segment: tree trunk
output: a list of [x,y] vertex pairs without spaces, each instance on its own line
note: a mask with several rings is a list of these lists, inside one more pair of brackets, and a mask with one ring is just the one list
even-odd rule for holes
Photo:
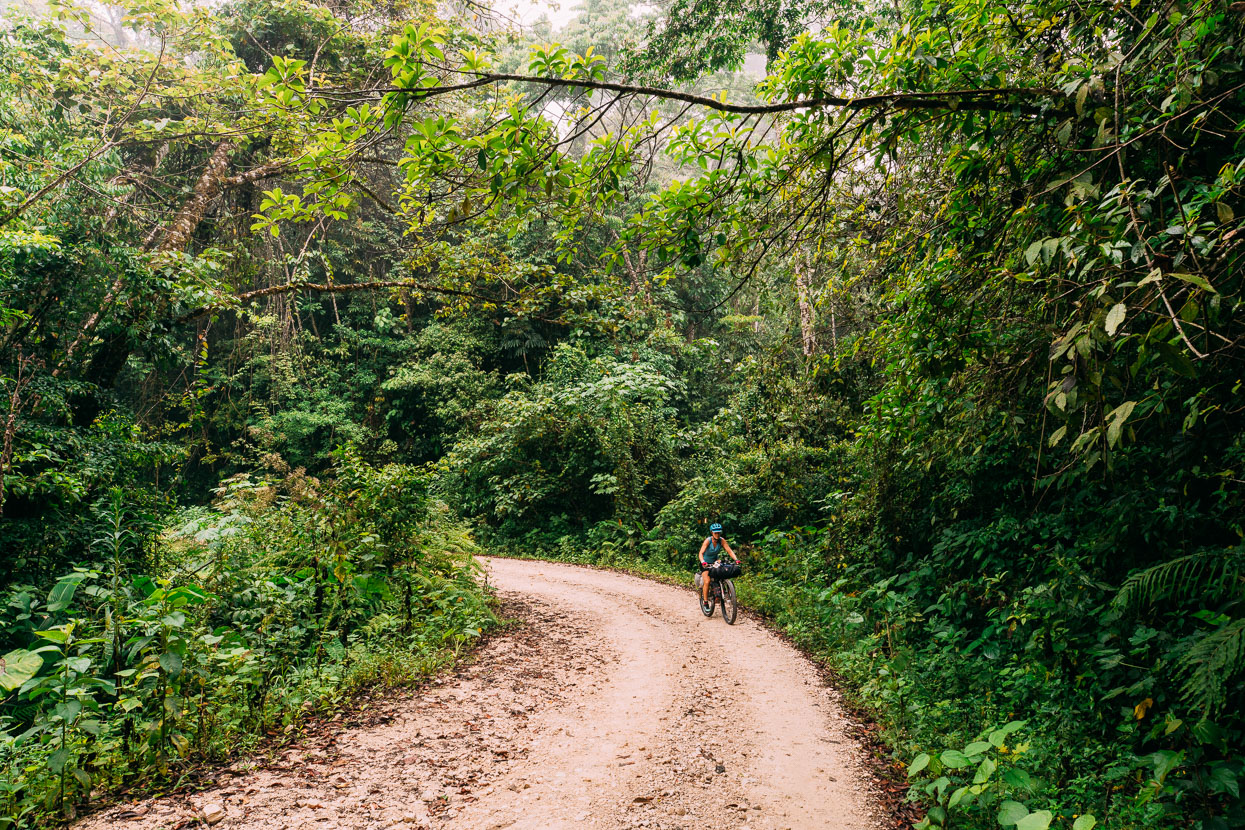
[[[225,188],[251,183],[278,173],[288,165],[285,161],[270,162],[238,175],[228,176],[229,154],[236,145],[231,138],[219,143],[213,151],[195,186],[192,194],[182,206],[170,224],[153,229],[144,242],[143,250],[171,251],[184,249],[214,201]],[[97,326],[124,286],[124,275],[118,275],[104,296],[98,309],[89,315],[53,372],[54,377],[66,367],[77,350],[92,337]],[[100,382],[106,385],[114,379],[128,353],[128,347],[124,347],[112,338],[101,350],[108,353],[94,356],[89,374],[98,377]],[[118,358],[118,350],[125,351]]]
[[610,226],[609,231],[615,243],[619,246],[621,255],[628,273],[629,283],[628,296],[634,298],[642,292],[651,300],[651,291],[650,284],[647,278],[647,251],[643,246],[642,240],[638,251],[634,257],[628,247],[622,243],[621,236]]
[[116,40],[116,46],[123,49],[129,46],[129,38],[125,30],[124,12],[119,7],[107,7],[108,22],[113,31],[114,36]]
[[[17,360],[16,376],[14,380],[14,386],[9,398],[7,416],[4,423],[3,438],[0,448],[0,516],[2,518],[5,498],[5,489],[4,480],[10,466],[13,454],[13,444],[20,421],[20,410],[28,403],[22,396],[32,377],[28,370],[31,359],[21,354]],[[39,398],[38,394],[31,396],[32,409],[37,405]]]
[[[165,229],[156,249],[163,252],[184,249],[214,200],[222,191],[229,164],[229,154],[235,147],[235,143],[231,138],[217,144],[191,194],[170,225]],[[145,247],[149,247],[155,242],[154,233]]]
[[816,322],[812,284],[812,256],[801,253],[796,256],[794,264],[796,289],[799,312],[803,354],[807,357],[813,356],[817,350]]
[[832,296],[830,307],[830,327],[832,339],[832,347],[837,354],[838,344],[837,319],[835,307]]
[[245,172],[231,176],[226,175],[229,170],[229,154],[237,147],[234,139],[225,139],[215,147],[190,196],[169,225],[155,230],[150,234],[144,244],[144,250],[172,251],[184,249],[216,198],[226,189],[253,183],[284,171],[290,165],[286,159],[268,162]]

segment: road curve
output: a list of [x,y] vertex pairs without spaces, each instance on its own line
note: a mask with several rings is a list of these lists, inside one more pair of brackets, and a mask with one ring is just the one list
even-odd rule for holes
[[493,558],[483,561],[504,613],[525,623],[489,640],[462,669],[417,690],[362,704],[346,715],[312,726],[297,744],[265,759],[239,763],[214,775],[203,791],[118,805],[77,823],[79,830],[185,828],[204,821],[219,828],[491,830],[636,829],[876,830],[878,811],[861,749],[846,735],[844,715],[808,660],[778,637],[742,615],[735,627],[701,615],[691,591],[614,573],[545,562]]
[[[735,626],[727,626],[719,614],[705,619],[690,591],[619,574],[560,564],[491,558],[485,567],[495,588],[558,610],[583,631],[587,644],[603,661],[602,671],[562,708],[547,713],[547,726],[531,748],[527,775],[532,786],[501,804],[482,801],[460,815],[455,828],[582,828],[582,821],[596,817],[604,827],[637,827],[634,805],[658,802],[653,819],[663,826],[746,826],[816,830],[863,830],[877,826],[871,785],[859,762],[861,750],[844,734],[844,717],[808,660],[773,633],[741,615]],[[542,805],[539,811],[521,809],[522,803]]]

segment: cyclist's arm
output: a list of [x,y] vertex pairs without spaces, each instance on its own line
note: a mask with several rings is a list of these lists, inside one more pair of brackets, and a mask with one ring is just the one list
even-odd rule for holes
[[702,545],[698,554],[699,561],[702,566],[707,565],[704,558],[704,554],[709,544],[709,538],[706,538],[702,543]]
[[723,537],[722,543],[723,547],[726,551],[732,558],[737,563],[739,562],[738,558],[731,548],[728,542]]

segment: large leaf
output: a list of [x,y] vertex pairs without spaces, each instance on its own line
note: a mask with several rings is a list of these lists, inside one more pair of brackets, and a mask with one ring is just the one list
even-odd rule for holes
[[47,769],[54,774],[59,774],[64,770],[65,766],[69,759],[69,749],[65,747],[61,747],[50,755],[47,761]]
[[985,758],[981,763],[976,772],[973,782],[975,784],[982,784],[987,782],[993,775],[997,767],[996,762],[990,758]]
[[929,765],[931,758],[927,753],[920,753],[912,762],[908,769],[907,775],[910,777],[925,769]]
[[62,580],[55,585],[49,593],[47,601],[47,611],[52,612],[58,612],[67,609],[71,604],[80,580]]
[[183,663],[181,656],[174,652],[166,652],[159,657],[159,664],[170,676],[175,677],[179,675],[182,671]]
[[1127,308],[1124,303],[1117,303],[1107,313],[1104,326],[1107,335],[1114,336],[1126,317]]
[[1053,814],[1049,811],[1044,810],[1030,813],[1016,822],[1016,826],[1017,830],[1047,830],[1053,819]]
[[1183,763],[1184,751],[1160,750],[1149,756],[1155,767],[1154,780],[1161,785],[1169,773]]
[[1034,792],[1036,788],[1035,783],[1030,775],[1024,770],[1013,767],[1005,770],[1002,776],[1003,780],[1009,785],[1016,788]]
[[942,763],[947,767],[953,769],[960,769],[970,765],[969,759],[963,752],[956,750],[946,750],[939,756]]
[[990,749],[991,745],[985,741],[976,741],[966,746],[963,751],[965,755],[972,757],[980,755]]
[[22,649],[18,649],[9,652],[0,658],[0,687],[7,691],[11,691],[19,687],[37,674],[43,663],[42,658],[36,653]]
[[1027,808],[1023,803],[1012,800],[1005,800],[1000,804],[1000,808],[998,814],[998,821],[1002,826],[1007,827],[1014,825],[1030,813]]
[[1208,281],[1199,275],[1187,273],[1172,273],[1171,276],[1193,285],[1206,291],[1213,293],[1217,293]]
[[1107,434],[1108,446],[1113,448],[1118,443],[1121,433],[1124,424],[1132,413],[1136,405],[1136,401],[1127,401],[1111,411],[1107,416],[1108,423]]

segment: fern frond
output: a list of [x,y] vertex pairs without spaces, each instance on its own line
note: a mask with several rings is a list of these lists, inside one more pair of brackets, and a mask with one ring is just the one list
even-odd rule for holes
[[1176,558],[1133,574],[1126,580],[1112,603],[1121,610],[1134,610],[1152,605],[1163,598],[1181,601],[1197,596],[1213,601],[1232,595],[1240,596],[1245,585],[1242,550],[1235,548],[1200,552]]
[[1188,704],[1204,709],[1209,717],[1223,707],[1228,699],[1228,693],[1231,682],[1245,672],[1245,617],[1229,623],[1209,633],[1192,647],[1188,653],[1179,661],[1178,670],[1188,676],[1181,693]]

